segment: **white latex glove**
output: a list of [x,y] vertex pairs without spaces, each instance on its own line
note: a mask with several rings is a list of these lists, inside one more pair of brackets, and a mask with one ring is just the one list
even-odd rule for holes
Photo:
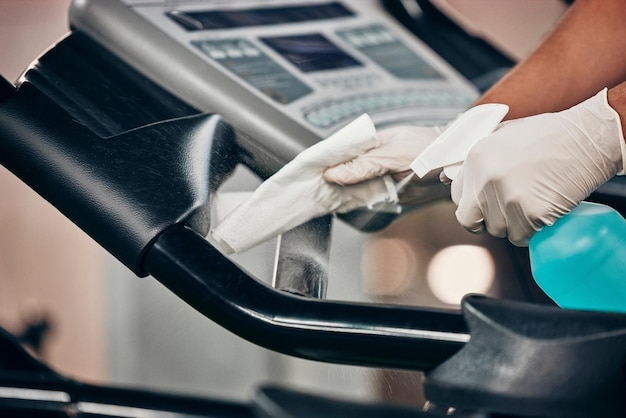
[[472,148],[451,188],[452,199],[458,206],[456,216],[461,225],[473,232],[479,232],[485,228],[491,234],[498,237],[507,237],[515,245],[526,246],[530,237],[544,226],[553,224],[556,219],[566,214],[600,186],[617,174],[623,174],[626,160],[626,149],[619,116],[608,104],[606,88],[593,97],[567,110],[555,113],[548,113],[502,123],[494,133],[484,139]]
[[438,126],[428,127],[411,126],[407,125],[394,127],[382,130],[378,134],[379,142],[377,146],[357,156],[353,159],[338,165],[328,168],[324,173],[324,179],[328,182],[347,185],[356,184],[369,179],[392,173],[397,180],[412,173],[409,166],[418,155],[432,142],[440,135],[444,128]]
[[392,179],[377,178],[351,186],[327,183],[323,178],[323,173],[326,167],[350,160],[380,145],[374,125],[367,115],[363,115],[335,134],[302,152],[275,174],[259,186],[252,196],[222,220],[212,232],[213,236],[226,253],[241,252],[317,217],[336,212],[344,212],[363,207],[371,207],[377,203],[392,201],[397,198]]

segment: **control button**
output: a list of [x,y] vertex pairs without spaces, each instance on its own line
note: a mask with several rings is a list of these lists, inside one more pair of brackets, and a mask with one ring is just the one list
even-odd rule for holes
[[218,60],[226,58],[227,56],[225,52],[221,50],[217,49],[213,49],[208,51],[208,55],[212,58]]
[[396,41],[396,39],[390,32],[386,31],[381,31],[379,35],[380,35],[383,42],[388,43]]
[[255,48],[245,47],[242,51],[245,56],[250,57],[257,57],[261,55],[261,51]]
[[375,73],[354,71],[356,72],[345,71],[340,75],[333,74],[332,76],[319,76],[314,79],[318,86],[336,89],[344,89],[349,90],[368,86],[372,86],[381,79],[380,75]]
[[240,58],[244,55],[242,50],[232,48],[234,49],[228,49],[225,51],[228,57],[233,58]]

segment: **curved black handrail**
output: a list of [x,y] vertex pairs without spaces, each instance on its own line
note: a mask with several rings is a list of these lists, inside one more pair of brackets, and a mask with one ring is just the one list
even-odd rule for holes
[[151,275],[204,315],[249,341],[272,350],[300,357],[328,362],[424,370],[434,367],[458,351],[469,339],[464,321],[460,313],[405,307],[326,301],[305,298],[277,291],[249,276],[210,244],[206,239],[189,228],[178,225],[162,233],[146,253],[145,268]]

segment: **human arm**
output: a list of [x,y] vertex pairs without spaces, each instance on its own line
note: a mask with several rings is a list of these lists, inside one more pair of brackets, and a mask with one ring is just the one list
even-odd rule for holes
[[608,94],[607,96],[609,105],[617,112],[620,118],[623,132],[626,132],[626,81],[608,90]]
[[[612,88],[626,79],[626,9],[623,0],[576,0],[555,28],[529,56],[518,64],[478,100],[475,104],[492,103],[503,103],[509,105],[510,109],[506,119],[514,119],[537,114],[564,110],[592,96],[605,87]],[[609,102],[614,105],[610,91]]]

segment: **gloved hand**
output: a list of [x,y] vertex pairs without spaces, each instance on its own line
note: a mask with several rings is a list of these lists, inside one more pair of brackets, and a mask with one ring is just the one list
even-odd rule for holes
[[379,177],[371,180],[348,186],[327,183],[321,176],[327,167],[352,159],[377,147],[380,142],[373,123],[367,115],[363,115],[327,139],[316,144],[302,152],[275,174],[258,187],[250,198],[225,217],[212,232],[213,236],[225,252],[242,252],[266,240],[289,230],[314,218],[334,212],[344,212],[363,207],[371,207],[377,203],[390,202],[397,198],[392,180]]
[[387,174],[391,174],[398,180],[412,173],[409,166],[420,153],[443,132],[443,127],[436,126],[430,127],[422,127],[405,125],[381,130],[378,134],[379,142],[377,146],[372,148],[348,161],[328,168],[324,171],[323,176],[327,182],[345,185],[356,184],[366,180]]
[[458,205],[456,216],[461,225],[473,232],[478,232],[486,228],[489,233],[498,237],[507,237],[515,245],[526,246],[530,237],[544,226],[553,224],[556,219],[566,214],[601,185],[617,174],[623,174],[626,160],[626,149],[619,116],[608,104],[606,88],[593,97],[565,111],[543,114],[502,123],[494,133],[484,139],[472,148],[451,188],[452,200]]

